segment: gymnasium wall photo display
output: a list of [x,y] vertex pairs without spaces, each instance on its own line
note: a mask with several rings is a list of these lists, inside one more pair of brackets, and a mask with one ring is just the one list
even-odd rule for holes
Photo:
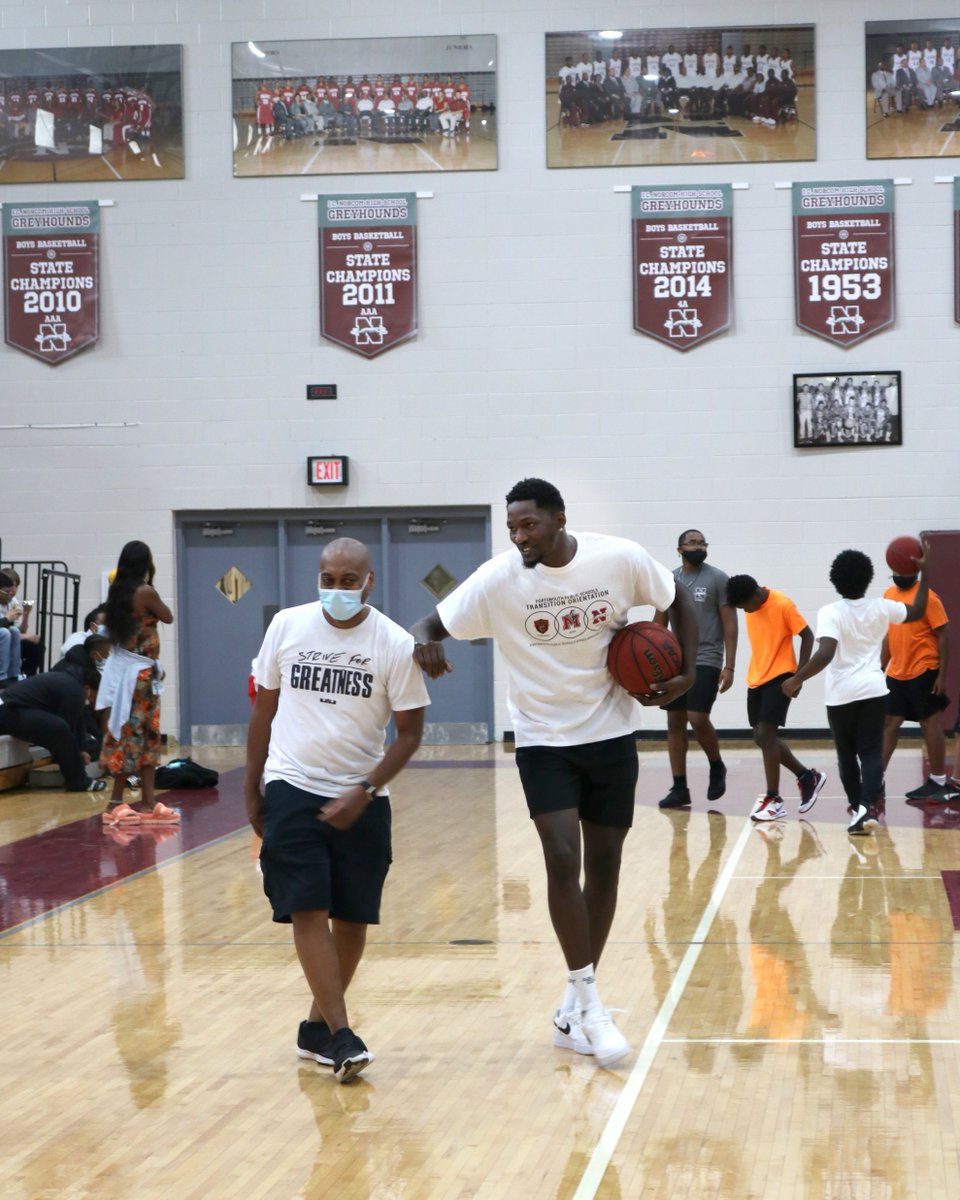
[[233,169],[234,177],[493,170],[497,169],[497,44],[495,35],[453,35],[448,36],[233,43],[232,50]]
[[184,178],[182,87],[182,47],[178,45],[24,49],[0,51],[0,177],[5,184],[137,181]]
[[902,20],[867,22],[865,28],[866,50],[866,157],[870,159],[960,157],[960,19],[916,19],[906,17]]
[[902,401],[901,374],[898,370],[842,374],[795,374],[793,378],[793,411],[794,447],[799,448],[902,446]]
[[651,29],[546,33],[545,77],[547,166],[555,168],[810,161],[816,158],[815,26],[811,25],[732,26],[728,27],[670,27]]

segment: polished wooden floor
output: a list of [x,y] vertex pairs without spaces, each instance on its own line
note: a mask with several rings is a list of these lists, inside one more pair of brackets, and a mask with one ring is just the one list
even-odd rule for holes
[[[95,797],[20,790],[0,795],[0,1131],[3,1200],[164,1200],[530,1198],[645,1197],[740,1200],[955,1199],[960,1193],[960,1010],[955,922],[960,919],[960,805],[923,809],[895,797],[921,780],[919,752],[900,749],[888,772],[889,825],[868,838],[849,839],[831,751],[803,749],[802,758],[831,772],[811,819],[753,828],[747,817],[761,778],[756,751],[729,749],[730,788],[720,805],[667,814],[655,808],[669,781],[665,753],[643,751],[635,827],[627,843],[619,911],[600,974],[601,991],[636,1050],[617,1070],[552,1047],[550,1018],[564,976],[546,910],[540,857],[510,753],[499,746],[426,748],[394,786],[395,854],[383,910],[350,995],[353,1023],[378,1056],[366,1073],[347,1087],[294,1053],[295,1030],[308,1005],[287,929],[271,924],[240,802],[238,751],[198,751],[195,757],[224,771],[218,793],[183,793],[182,831],[103,833]],[[690,758],[695,796],[704,794],[703,759]]]
[[159,135],[148,140],[115,146],[106,145],[102,154],[67,153],[62,146],[55,151],[34,149],[24,142],[13,146],[5,145],[0,153],[0,185],[18,183],[85,182],[110,182],[118,180],[141,180],[178,179],[184,177],[184,155],[182,141]]
[[884,118],[871,89],[867,96],[867,120],[866,155],[867,159],[900,158],[948,158],[960,155],[960,107],[950,98],[942,106],[922,110],[914,106],[898,114],[891,99],[889,106],[889,116]]

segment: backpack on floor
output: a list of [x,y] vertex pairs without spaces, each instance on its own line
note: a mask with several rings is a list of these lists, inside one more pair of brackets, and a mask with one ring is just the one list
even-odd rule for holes
[[217,771],[203,766],[188,757],[171,760],[165,765],[157,768],[155,778],[156,786],[163,788],[172,788],[183,789],[217,787],[219,776]]

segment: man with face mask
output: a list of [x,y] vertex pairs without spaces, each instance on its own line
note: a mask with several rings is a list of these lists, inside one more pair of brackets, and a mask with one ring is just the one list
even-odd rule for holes
[[[693,600],[697,618],[699,636],[695,680],[690,690],[666,705],[668,751],[673,779],[672,787],[658,805],[663,809],[689,807],[691,800],[686,774],[686,761],[688,745],[687,728],[688,721],[709,762],[708,802],[721,799],[726,789],[726,768],[722,760],[718,739],[709,715],[717,695],[729,690],[734,678],[738,633],[737,611],[726,603],[727,574],[706,562],[708,545],[701,530],[687,529],[678,538],[678,551],[683,563],[672,572],[679,585],[684,586]],[[658,612],[655,618],[659,624],[666,624],[666,614]]]
[[[292,924],[296,951],[313,1000],[308,1019],[299,1024],[297,1055],[332,1067],[341,1084],[355,1077],[375,1057],[349,1026],[344,995],[364,951],[367,924],[378,923],[382,888],[391,859],[389,783],[420,745],[428,694],[413,657],[413,637],[366,603],[375,583],[367,548],[355,539],[341,538],[325,546],[319,561],[318,601],[281,611],[272,620],[256,659],[257,692],[248,732],[245,789],[248,819],[263,841],[260,863],[275,922]],[[397,738],[385,749],[385,730],[393,717]]]
[[[942,600],[930,589],[922,618],[905,626],[890,625],[883,647],[882,662],[886,672],[888,692],[883,740],[883,767],[885,771],[897,744],[901,725],[906,720],[920,724],[929,765],[929,776],[919,787],[905,793],[907,800],[944,803],[956,795],[957,789],[948,781],[945,764],[945,745],[941,715],[949,702],[945,691],[949,646],[948,620]],[[892,586],[885,590],[884,597],[910,605],[918,593],[918,574],[903,576],[894,574]]]

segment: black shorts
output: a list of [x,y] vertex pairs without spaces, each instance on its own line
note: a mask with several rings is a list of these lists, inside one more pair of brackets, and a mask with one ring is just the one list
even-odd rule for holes
[[391,860],[391,808],[387,796],[375,796],[356,822],[346,830],[338,830],[317,819],[317,813],[328,799],[295,787],[285,781],[274,780],[266,785],[262,809],[263,843],[260,856],[264,890],[271,903],[274,922],[289,923],[293,912],[324,910],[336,919],[367,924],[378,924],[382,891]]
[[887,677],[888,695],[886,701],[886,715],[902,718],[909,721],[918,722],[945,709],[950,702],[945,695],[935,695],[932,690],[938,674],[937,668],[932,668],[910,679],[904,680]]
[[695,681],[688,691],[662,707],[667,711],[689,711],[710,714],[718,693],[720,667],[698,664],[695,670]]
[[581,818],[608,827],[629,828],[632,824],[639,767],[635,738],[630,734],[617,738],[567,747],[539,746],[518,747],[515,756],[531,818],[549,812],[576,808]]
[[752,729],[762,722],[779,727],[785,724],[788,710],[791,701],[782,691],[781,686],[784,680],[791,677],[791,673],[784,673],[754,688],[749,688],[747,694],[747,703],[748,721]]

